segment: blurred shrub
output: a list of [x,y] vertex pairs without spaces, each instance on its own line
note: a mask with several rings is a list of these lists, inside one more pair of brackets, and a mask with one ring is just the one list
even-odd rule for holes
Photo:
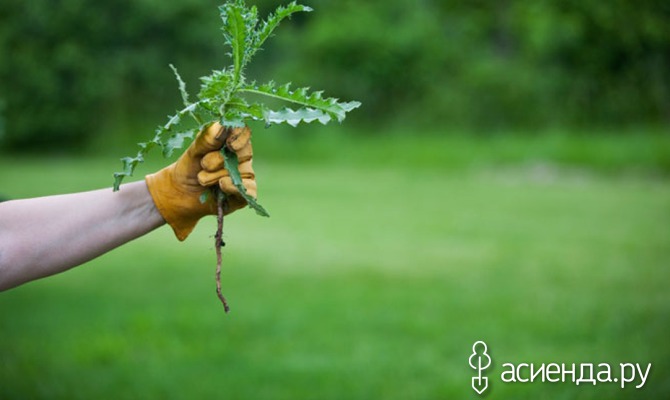
[[[410,123],[418,126],[457,125],[466,128],[536,127],[546,125],[599,125],[668,123],[670,112],[670,2],[659,0],[598,2],[594,0],[497,1],[415,0],[304,0],[317,11],[310,15],[301,15],[282,27],[249,74],[260,80],[272,78],[321,87],[338,97],[363,100],[365,106],[352,117],[365,123]],[[116,0],[104,2],[89,0],[3,0],[0,4],[0,104],[4,103],[4,147],[19,148],[30,142],[46,146],[83,145],[89,135],[122,119],[144,119],[155,124],[180,103],[168,63],[176,64],[192,88],[206,71],[226,65],[216,7],[222,0],[185,0],[173,2],[154,0]],[[282,1],[256,1],[264,15]]]
[[[0,5],[0,99],[4,99],[7,124],[4,137],[5,147],[20,148],[29,143],[45,146],[78,147],[85,144],[87,136],[128,113],[140,116],[157,108],[154,101],[174,91],[174,80],[168,67],[169,62],[177,63],[186,73],[198,69],[192,59],[200,62],[206,55],[217,55],[223,59],[223,50],[217,40],[211,40],[212,32],[218,32],[219,20],[215,13],[217,1],[188,1],[166,2],[154,0],[119,0],[107,1],[83,0],[3,0]],[[161,115],[171,111],[163,109]]]
[[307,64],[305,82],[324,82],[345,97],[363,99],[366,118],[377,121],[401,117],[413,123],[437,123],[478,127],[536,126],[550,124],[595,125],[626,123],[657,123],[670,121],[670,3],[659,0],[602,2],[585,0],[558,0],[536,1],[509,0],[464,2],[453,0],[370,0],[366,1],[343,0],[335,2],[315,2],[318,11],[294,37],[282,40],[284,47],[296,42],[295,61],[284,66],[287,75]]

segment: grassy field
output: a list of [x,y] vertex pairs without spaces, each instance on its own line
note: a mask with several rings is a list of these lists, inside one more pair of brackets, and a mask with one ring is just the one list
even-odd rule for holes
[[[179,244],[165,227],[72,271],[0,294],[0,399],[364,399],[449,399],[478,398],[470,388],[469,358],[474,341],[486,340],[493,359],[490,399],[658,399],[670,397],[670,186],[665,170],[667,149],[657,149],[654,141],[610,137],[593,139],[544,142],[534,157],[525,141],[421,139],[413,143],[409,138],[373,144],[372,139],[301,145],[321,156],[283,159],[270,149],[272,141],[256,140],[260,198],[273,216],[265,220],[246,210],[227,219],[223,287],[233,311],[225,316],[214,292],[213,220],[204,220],[186,243]],[[0,193],[15,198],[98,188],[111,183],[110,174],[118,165],[115,157],[41,159],[1,156]],[[503,363],[653,363],[651,374],[643,388],[562,383],[504,384],[499,378]],[[581,160],[561,159],[562,147],[586,154]],[[358,151],[334,151],[345,145]],[[142,167],[146,173],[159,164]]]

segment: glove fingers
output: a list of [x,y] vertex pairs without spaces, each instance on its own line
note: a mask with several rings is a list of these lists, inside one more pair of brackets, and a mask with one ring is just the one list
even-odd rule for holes
[[226,140],[226,144],[230,150],[237,152],[249,143],[251,135],[251,130],[246,126],[242,128],[233,128],[230,132]]
[[[213,172],[218,170],[224,168],[224,158],[220,151],[213,151],[208,153],[202,158],[201,165],[202,168],[207,171]],[[236,152],[238,158],[238,162],[241,164],[252,159],[253,152],[250,140],[243,147]]]
[[208,187],[214,184],[224,177],[229,175],[227,170],[223,169],[213,172],[203,171],[199,172],[197,177],[199,184],[203,186]]
[[[210,186],[214,184],[222,178],[229,176],[229,172],[224,168],[222,168],[212,172],[203,170],[198,173],[198,181],[200,185],[205,186]],[[251,161],[249,161],[239,165],[240,175],[242,179],[254,179],[255,175],[254,171],[252,167]]]
[[237,155],[239,162],[242,163],[251,159],[252,159],[253,153],[252,144],[251,146],[251,141],[247,141],[247,142],[244,146],[239,149],[235,151]]
[[226,137],[226,130],[217,122],[215,122],[206,129],[200,132],[187,151],[188,155],[195,159],[199,159],[208,153],[221,148]]
[[[219,185],[222,191],[227,195],[234,197],[240,197],[238,189],[233,185],[231,177],[227,176],[223,177],[219,180]],[[248,195],[254,198],[257,198],[257,186],[256,181],[252,178],[243,178],[242,181]]]
[[222,154],[218,151],[214,151],[206,154],[203,158],[201,162],[201,166],[205,171],[214,172],[224,168],[224,158]]

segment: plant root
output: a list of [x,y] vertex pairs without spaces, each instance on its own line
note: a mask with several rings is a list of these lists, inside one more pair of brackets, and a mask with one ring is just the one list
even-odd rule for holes
[[217,229],[215,237],[215,246],[217,259],[216,274],[216,289],[217,295],[223,306],[226,313],[230,312],[230,308],[225,297],[223,296],[221,286],[222,251],[222,248],[225,244],[222,239],[223,231],[223,224],[225,201],[225,195],[219,190],[217,190]]

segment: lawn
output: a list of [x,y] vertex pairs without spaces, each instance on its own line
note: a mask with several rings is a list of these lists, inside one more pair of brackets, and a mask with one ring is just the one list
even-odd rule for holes
[[[670,397],[670,270],[670,187],[666,174],[570,166],[545,160],[509,160],[450,167],[439,163],[440,146],[453,155],[464,144],[423,139],[409,152],[430,154],[434,161],[414,167],[411,156],[394,157],[403,142],[375,146],[371,157],[323,157],[327,160],[262,158],[263,140],[258,140],[256,165],[262,202],[273,216],[263,220],[247,210],[227,218],[223,284],[233,312],[226,316],[214,292],[213,219],[204,220],[186,242],[180,244],[165,227],[72,271],[0,293],[0,399],[349,399],[477,399],[469,385],[474,371],[467,365],[473,342],[485,339],[493,358],[489,399],[658,399]],[[90,189],[111,185],[110,173],[117,167],[116,157],[26,158],[0,157],[0,194],[15,198]],[[503,363],[652,363],[651,375],[642,389],[602,383],[596,386],[555,383],[504,384],[499,378]],[[605,147],[627,160],[629,148],[624,139],[608,138]],[[140,174],[159,165],[144,166]],[[38,231],[33,245],[41,245]],[[467,149],[479,149],[476,140]],[[500,154],[488,149],[480,154]]]

